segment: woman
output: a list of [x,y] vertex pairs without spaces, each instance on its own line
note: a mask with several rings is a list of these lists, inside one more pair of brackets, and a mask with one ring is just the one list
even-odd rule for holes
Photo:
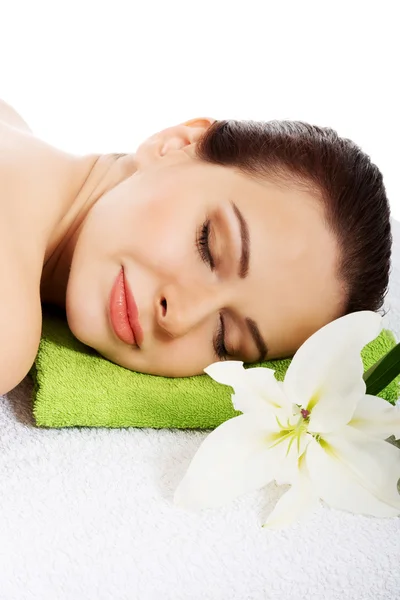
[[0,394],[9,391],[23,379],[35,359],[41,332],[41,305],[48,302],[65,308],[70,329],[76,337],[109,360],[135,371],[175,377],[199,374],[208,364],[224,358],[251,361],[291,356],[308,337],[325,324],[351,311],[380,309],[387,290],[391,250],[390,211],[380,171],[352,141],[338,137],[334,131],[299,122],[260,123],[198,119],[161,131],[143,143],[135,154],[73,156],[52,147],[35,137],[23,119],[4,102],[0,109],[0,194],[2,251],[0,261],[2,293],[0,303]]

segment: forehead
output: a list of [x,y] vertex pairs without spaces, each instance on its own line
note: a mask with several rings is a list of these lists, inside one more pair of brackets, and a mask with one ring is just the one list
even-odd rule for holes
[[309,192],[294,185],[285,185],[270,181],[254,181],[246,176],[235,174],[236,182],[233,193],[233,199],[248,223],[250,242],[250,268],[248,278],[244,281],[243,294],[250,317],[257,321],[274,355],[292,353],[313,333],[339,315],[343,296],[342,287],[337,278],[338,248],[334,234],[328,230],[324,218],[324,209],[321,201]]

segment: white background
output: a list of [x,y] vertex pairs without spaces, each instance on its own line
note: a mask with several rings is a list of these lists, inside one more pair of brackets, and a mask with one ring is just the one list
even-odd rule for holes
[[160,129],[196,116],[212,116],[217,118],[298,119],[336,128],[340,134],[353,139],[369,154],[383,172],[394,216],[400,220],[399,148],[400,126],[398,121],[400,37],[395,0],[375,2],[351,0],[330,2],[233,0],[229,1],[83,0],[0,0],[0,96],[17,108],[37,134],[57,146],[77,153],[133,151],[142,139]]

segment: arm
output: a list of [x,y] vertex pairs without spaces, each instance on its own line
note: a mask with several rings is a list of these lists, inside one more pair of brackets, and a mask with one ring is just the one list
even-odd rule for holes
[[1,303],[0,318],[0,395],[7,393],[22,381],[29,371],[35,359],[39,345],[41,333],[41,312],[40,295],[31,275],[23,268],[18,260],[18,249],[10,243],[4,228],[0,226],[0,237],[1,241],[0,258]]
[[[29,371],[35,359],[39,344],[41,332],[41,308],[39,287],[21,252],[21,247],[16,236],[11,235],[12,228],[7,224],[9,216],[4,210],[0,222],[0,287],[1,291],[0,306],[0,395],[7,393],[22,381]],[[28,133],[32,132],[20,115],[6,103],[0,99],[0,122],[10,127]],[[10,164],[8,160],[4,165],[0,162],[0,196],[7,197],[10,189],[7,175],[10,171]]]

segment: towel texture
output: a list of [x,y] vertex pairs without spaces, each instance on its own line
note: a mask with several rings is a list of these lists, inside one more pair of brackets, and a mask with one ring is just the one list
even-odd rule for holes
[[[240,413],[233,409],[231,401],[232,389],[216,382],[207,375],[181,378],[168,378],[132,372],[105,359],[76,339],[69,330],[65,317],[60,311],[47,309],[43,319],[42,337],[36,360],[31,372],[34,380],[34,417],[38,427],[66,427],[71,426],[181,428],[211,429],[216,427],[226,420]],[[363,349],[361,354],[366,370],[397,344],[391,331],[383,330],[377,338]],[[274,369],[277,379],[282,381],[292,359],[285,359],[261,363],[252,366],[266,366]],[[378,395],[394,403],[400,394],[399,377]]]

